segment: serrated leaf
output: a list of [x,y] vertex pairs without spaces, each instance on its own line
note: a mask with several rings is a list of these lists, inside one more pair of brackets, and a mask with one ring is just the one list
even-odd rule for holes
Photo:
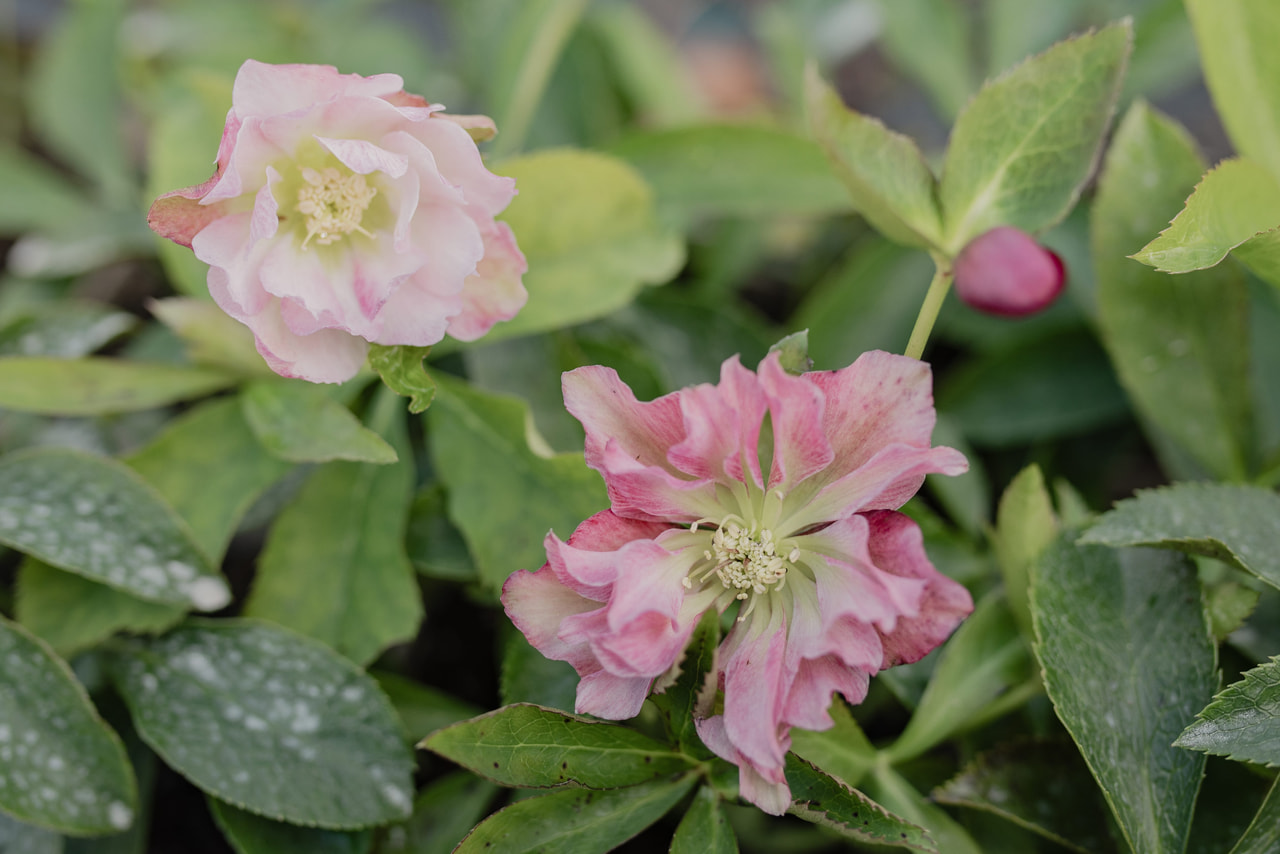
[[457,771],[433,782],[422,791],[415,801],[413,816],[402,824],[392,826],[384,830],[378,849],[379,854],[449,854],[486,813],[489,805],[500,790],[497,786],[466,771]]
[[1032,631],[1028,595],[1030,569],[1038,555],[1055,539],[1058,533],[1058,523],[1039,465],[1032,464],[1015,476],[1001,497],[997,512],[997,521],[993,544],[999,568],[1003,577],[1006,596],[1011,611],[1025,637],[1032,638]]
[[653,187],[657,206],[684,221],[707,215],[833,214],[849,210],[849,196],[837,182],[823,151],[814,142],[785,130],[747,125],[698,125],[630,134],[610,146],[608,151],[633,165]]
[[108,415],[154,408],[202,396],[232,385],[236,379],[226,373],[204,369],[99,357],[68,359],[41,357],[11,356],[0,358],[0,408],[47,415],[76,416]]
[[535,570],[546,561],[543,541],[550,528],[565,539],[581,521],[609,505],[601,479],[587,467],[580,453],[566,453],[543,456],[531,449],[526,430],[528,407],[516,398],[487,394],[457,382],[442,382],[440,396],[428,417],[433,462],[448,490],[449,514],[465,537],[479,569],[481,581],[495,593],[512,572],[522,569]]
[[855,787],[876,763],[877,751],[855,720],[848,706],[843,701],[835,700],[828,710],[835,724],[831,729],[820,731],[793,729],[791,733],[793,752],[822,770],[838,778],[851,787]]
[[1177,446],[1220,478],[1241,478],[1244,472],[1251,414],[1249,380],[1249,295],[1242,277],[1227,264],[1208,271],[1170,277],[1156,273],[1123,256],[1131,254],[1177,212],[1204,168],[1191,138],[1180,126],[1139,101],[1129,110],[1117,131],[1107,156],[1093,210],[1091,239],[1097,278],[1098,317],[1105,345],[1120,380],[1139,413]]
[[0,616],[0,658],[6,663],[0,671],[0,809],[25,822],[75,835],[116,833],[129,827],[138,808],[136,782],[120,739],[102,720],[68,666],[25,630]]
[[881,122],[848,109],[838,94],[825,83],[811,66],[806,76],[806,100],[810,131],[825,151],[833,169],[852,196],[854,206],[876,229],[895,242],[922,247],[939,246],[941,241],[941,217],[936,195],[937,182],[913,140],[889,130]]
[[1230,854],[1269,854],[1280,848],[1280,785],[1273,784],[1264,802],[1244,834],[1231,850]]
[[788,812],[810,822],[832,829],[844,836],[860,841],[937,853],[938,849],[925,830],[890,813],[863,794],[793,754],[787,754],[785,773],[792,797],[792,804]]
[[597,152],[557,148],[506,161],[494,167],[494,172],[515,178],[520,192],[500,217],[514,230],[529,266],[523,280],[530,298],[514,319],[497,325],[485,340],[563,328],[613,312],[631,302],[642,287],[669,281],[684,263],[684,244],[679,235],[660,226],[655,215],[653,192],[640,174],[623,160]]
[[229,602],[230,592],[224,579],[214,570],[177,514],[134,472],[118,462],[64,449],[38,449],[11,454],[0,460],[0,541],[61,569],[75,572],[151,601],[214,611]]
[[703,786],[696,794],[692,803],[677,827],[670,849],[670,854],[738,854],[739,850],[735,834],[722,809],[720,797],[711,787]]
[[294,462],[326,462],[338,460],[384,464],[397,461],[396,452],[382,437],[362,425],[351,411],[330,397],[324,389],[308,383],[293,381],[264,381],[251,384],[242,392],[241,399],[245,419],[258,441],[275,456]]
[[474,829],[455,850],[454,854],[520,854],[535,852],[571,851],[575,854],[605,854],[659,819],[691,789],[696,778],[689,774],[674,781],[661,780],[607,791],[570,789],[521,800],[492,815]]
[[1178,854],[1185,846],[1203,768],[1203,757],[1171,745],[1178,735],[1217,687],[1216,649],[1209,634],[1194,568],[1185,557],[1158,551],[1078,545],[1068,534],[1043,553],[1034,570],[1031,589],[1031,607],[1045,684],[1057,714],[1076,743],[1099,784],[1126,839],[1135,851]]
[[276,821],[242,810],[213,798],[208,798],[210,811],[219,829],[238,854],[367,854],[373,843],[373,834],[369,830],[346,832],[299,826]]
[[371,678],[323,645],[274,626],[253,621],[193,619],[159,639],[123,645],[112,666],[113,683],[127,703],[140,736],[169,765],[207,793],[236,806],[276,820],[340,830],[358,829],[408,817],[411,808],[413,763],[390,704]]
[[1263,0],[1187,0],[1186,8],[1194,29],[1206,81],[1216,108],[1238,152],[1269,167],[1273,175],[1280,176],[1280,84],[1280,61],[1272,47],[1280,38],[1280,8]]
[[1140,492],[1133,498],[1120,501],[1080,537],[1081,544],[1097,544],[1113,546],[1152,546],[1202,555],[1221,560],[1248,572],[1276,587],[1280,587],[1280,560],[1275,549],[1276,538],[1280,536],[1280,495],[1269,489],[1245,485],[1202,483],[1185,483]]
[[1181,273],[1208,268],[1218,264],[1233,250],[1250,241],[1273,239],[1265,233],[1280,225],[1280,181],[1262,165],[1250,160],[1237,158],[1223,161],[1203,176],[1172,223],[1133,257],[1162,272]]
[[1212,702],[1196,715],[1196,720],[1183,731],[1175,745],[1237,760],[1275,766],[1280,765],[1280,715],[1275,711],[1280,700],[1280,669],[1274,656],[1270,661],[1246,672],[1241,680],[1232,684],[1214,697]]
[[430,351],[431,347],[389,346],[370,344],[368,358],[369,366],[380,375],[387,387],[397,394],[410,399],[409,411],[416,414],[424,411],[431,405],[436,393],[435,382],[425,369],[423,361]]
[[405,531],[414,478],[413,457],[400,399],[385,391],[375,400],[370,421],[382,428],[400,460],[390,465],[334,461],[316,469],[293,501],[276,518],[258,562],[258,572],[244,608],[245,616],[265,618],[317,639],[360,664],[369,661],[390,644],[413,637],[422,619],[423,608],[415,574],[404,548]]
[[690,770],[691,759],[632,729],[613,724],[603,723],[530,704],[511,705],[432,733],[419,745],[500,784],[524,788],[543,788],[572,785],[596,789],[610,789],[628,786]]
[[934,791],[931,796],[938,802],[990,812],[1081,854],[1098,854],[1115,851],[1115,845],[1106,831],[1107,822],[1104,808],[1087,766],[1074,746],[1067,740],[1018,741],[995,748],[978,756],[948,782]]
[[1094,165],[1120,89],[1132,37],[1131,26],[1127,21],[1060,43],[986,84],[962,112],[952,132],[939,188],[947,251],[954,255],[973,238],[998,225],[1010,225],[1034,233],[1057,223],[1070,211]]

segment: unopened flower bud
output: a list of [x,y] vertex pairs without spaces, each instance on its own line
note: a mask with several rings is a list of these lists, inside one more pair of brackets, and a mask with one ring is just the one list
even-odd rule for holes
[[954,266],[955,287],[960,298],[969,305],[981,311],[1004,316],[1020,316],[1034,313],[1047,307],[1061,292],[1065,284],[1065,266],[1057,254],[1041,245],[1027,233],[1010,226],[1000,226],[990,230],[971,241],[957,256]]

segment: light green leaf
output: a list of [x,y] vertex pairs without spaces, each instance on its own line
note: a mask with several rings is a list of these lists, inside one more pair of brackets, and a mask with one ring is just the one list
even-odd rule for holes
[[411,808],[413,763],[391,706],[372,679],[324,645],[271,625],[251,621],[193,620],[158,639],[122,645],[113,667],[114,684],[128,705],[140,736],[166,763],[210,795],[260,815],[297,824],[349,831],[408,817]]
[[803,329],[798,332],[785,336],[770,347],[769,353],[779,353],[781,366],[789,373],[797,376],[813,369],[814,364],[808,353],[808,329]]
[[137,320],[132,314],[114,309],[105,304],[86,300],[60,300],[0,328],[0,356],[46,356],[62,358],[76,358],[88,355],[114,339],[132,330],[137,324]]
[[996,716],[1026,701],[1032,693],[1038,691],[1030,655],[1003,597],[995,593],[986,595],[943,648],[929,683],[905,730],[887,752],[897,762],[916,757],[960,730]]
[[998,225],[1010,225],[1032,233],[1056,224],[1069,212],[1094,165],[1119,92],[1131,41],[1131,27],[1127,21],[1061,43],[1017,66],[984,86],[961,114],[952,133],[939,188],[947,252],[954,255],[973,238]]
[[677,828],[670,849],[670,854],[738,854],[739,849],[733,829],[726,819],[719,796],[711,787],[703,786],[696,794],[692,803]]
[[1034,571],[1031,589],[1031,607],[1038,642],[1036,649],[1055,711],[1072,736],[1098,782],[1127,841],[1135,851],[1177,854],[1184,849],[1205,759],[1171,744],[1207,701],[1218,683],[1216,649],[1208,630],[1195,571],[1186,558],[1158,551],[1079,546],[1067,535],[1043,553]]
[[67,665],[27,631],[0,616],[0,657],[6,664],[0,671],[0,808],[22,821],[73,835],[116,833],[129,827],[138,808],[136,782],[119,737],[100,719],[88,696]]
[[842,835],[859,841],[936,853],[939,849],[925,830],[887,811],[863,794],[793,754],[787,755],[785,771],[792,797],[792,805],[787,812],[805,820],[836,831]]
[[791,731],[792,749],[795,754],[842,781],[855,788],[876,763],[877,752],[853,717],[848,705],[841,701],[837,700],[832,702],[829,712],[834,721],[834,727],[823,731],[813,731],[796,728]]
[[523,788],[548,788],[568,785],[596,789],[614,789],[688,771],[693,760],[634,730],[529,704],[510,705],[432,733],[419,745],[498,783]]
[[368,363],[382,378],[387,387],[399,395],[410,398],[409,411],[416,414],[424,411],[431,405],[436,393],[436,383],[426,371],[423,362],[431,347],[389,346],[374,344],[369,347]]
[[528,408],[516,398],[486,394],[456,382],[441,383],[441,395],[428,416],[433,462],[447,488],[450,516],[464,535],[480,570],[481,581],[496,592],[514,570],[537,570],[546,560],[543,542],[549,528],[565,539],[580,522],[609,505],[601,478],[587,468],[581,454],[567,453],[545,456],[533,451],[527,438]]
[[1029,639],[1033,636],[1028,599],[1028,586],[1031,567],[1038,556],[1058,535],[1058,523],[1039,465],[1032,464],[1015,476],[1000,499],[993,545],[998,565],[1004,580],[1006,599],[1023,635]]
[[[248,327],[228,315],[212,301],[190,297],[173,297],[149,302],[147,308],[186,343],[186,355],[196,364],[224,370],[240,375],[270,377],[276,376],[256,349],[253,334]],[[191,256],[190,249],[174,247]],[[174,245],[165,240],[164,245]]]
[[1093,209],[1092,244],[1097,276],[1097,297],[1102,337],[1120,380],[1139,413],[1178,447],[1221,478],[1241,478],[1244,473],[1250,417],[1248,292],[1242,277],[1228,266],[1173,277],[1160,275],[1126,258],[1176,211],[1204,168],[1190,138],[1181,127],[1139,101],[1127,113],[1110,146]]
[[1280,534],[1280,495],[1271,490],[1254,486],[1205,483],[1184,483],[1172,486],[1139,491],[1134,498],[1120,501],[1081,536],[1080,543],[1116,546],[1151,546],[1182,551],[1218,559],[1251,573],[1271,585],[1280,588],[1280,559],[1274,546]]
[[1098,854],[1115,851],[1115,845],[1107,832],[1105,809],[1088,769],[1074,745],[1063,739],[1012,742],[981,754],[943,786],[933,792],[932,798],[938,802],[990,812],[1081,854]]
[[325,389],[305,382],[276,380],[253,383],[243,391],[241,398],[245,420],[260,443],[275,456],[294,462],[326,462],[337,460],[385,464],[397,461],[396,452],[382,437],[362,425],[351,411],[333,399]]
[[436,730],[480,714],[482,710],[469,703],[435,688],[393,673],[383,672],[371,672],[395,709],[411,742],[415,743]]
[[369,831],[344,832],[282,823],[244,811],[211,797],[208,801],[211,813],[218,827],[238,854],[367,854],[373,842],[373,834]]
[[636,168],[653,187],[658,207],[683,222],[702,215],[715,215],[832,214],[849,210],[850,202],[821,149],[814,142],[782,129],[747,125],[699,125],[656,131],[633,132],[607,149]]
[[879,764],[874,770],[866,786],[869,794],[887,809],[925,830],[936,845],[939,852],[947,854],[982,854],[981,849],[965,829],[888,764]]
[[949,121],[955,117],[977,88],[976,66],[972,53],[971,15],[960,0],[880,0],[879,5],[884,18],[883,45],[892,61],[921,84],[943,117]]
[[213,569],[178,515],[130,469],[112,460],[63,449],[38,449],[11,454],[0,460],[0,542],[54,565],[152,601],[214,611],[229,602],[230,592],[224,579]]
[[854,206],[876,229],[895,242],[921,247],[939,246],[941,238],[941,223],[937,195],[937,182],[913,140],[890,130],[877,120],[860,114],[846,107],[838,94],[822,80],[812,66],[806,74],[806,101],[810,131],[825,151],[833,169],[851,195]]
[[67,658],[122,630],[150,634],[159,633],[175,625],[186,613],[185,607],[147,601],[77,574],[60,570],[28,557],[19,567],[15,591],[15,616],[22,624],[47,643],[60,655]]
[[490,804],[499,790],[497,786],[466,771],[457,771],[434,781],[423,790],[415,801],[413,815],[407,822],[385,829],[378,850],[379,854],[449,854],[486,813]]
[[371,423],[380,426],[401,460],[391,465],[345,462],[327,463],[312,474],[296,498],[277,516],[258,562],[258,572],[245,607],[244,615],[267,619],[318,639],[360,664],[369,661],[390,644],[413,637],[423,616],[421,595],[403,543],[414,478],[413,458],[399,398],[385,391],[375,400]]
[[111,358],[66,359],[12,356],[0,358],[0,408],[49,415],[76,416],[106,415],[154,408],[205,395],[232,385],[236,378],[220,372],[155,363],[133,362]]
[[1262,764],[1272,767],[1280,765],[1280,715],[1276,711],[1280,698],[1280,667],[1275,656],[1269,661],[1245,673],[1243,678],[1216,695],[1177,739],[1176,745],[1236,760]]
[[0,144],[0,186],[5,187],[5,193],[0,198],[0,233],[14,235],[33,230],[47,230],[63,227],[80,216],[89,202],[71,183],[40,160],[13,145]]
[[7,854],[64,854],[64,837],[51,831],[21,822],[0,811],[0,850]]
[[1231,850],[1230,854],[1269,854],[1280,848],[1280,792],[1280,785],[1273,785],[1264,802],[1250,825],[1238,842]]
[[474,829],[455,850],[453,854],[518,854],[562,851],[577,854],[605,854],[655,822],[685,796],[695,782],[695,777],[688,775],[673,781],[662,780],[608,791],[570,789],[521,800],[492,815]]
[[1243,155],[1267,166],[1273,175],[1280,175],[1280,59],[1273,47],[1280,39],[1280,7],[1265,0],[1187,0],[1186,7],[1194,29],[1206,81],[1216,108],[1237,151]]
[[667,282],[684,263],[684,245],[679,235],[659,227],[654,211],[653,192],[637,171],[618,158],[596,152],[558,148],[506,161],[493,168],[495,172],[516,178],[519,193],[501,217],[512,227],[530,268],[522,278],[530,299],[514,319],[497,325],[485,340],[566,327],[605,315],[628,304],[643,286]]

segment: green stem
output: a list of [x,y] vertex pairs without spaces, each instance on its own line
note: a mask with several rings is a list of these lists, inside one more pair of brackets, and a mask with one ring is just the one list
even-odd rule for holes
[[935,253],[933,257],[936,265],[936,271],[918,316],[904,354],[911,358],[920,359],[952,282],[953,276],[949,260]]

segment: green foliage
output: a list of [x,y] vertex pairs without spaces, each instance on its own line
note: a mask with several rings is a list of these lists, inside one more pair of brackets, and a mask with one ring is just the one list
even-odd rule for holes
[[795,729],[792,733],[792,750],[798,756],[838,778],[851,787],[856,787],[862,779],[876,764],[877,752],[852,715],[847,705],[837,701],[828,710],[835,724],[829,730],[817,731]]
[[424,788],[416,800],[412,817],[402,824],[393,825],[384,832],[378,850],[382,854],[450,854],[458,843],[484,815],[498,790],[495,785],[461,770],[442,777]]
[[262,381],[249,385],[241,396],[244,416],[257,440],[274,455],[290,462],[326,462],[338,460],[383,464],[396,462],[396,451],[374,432],[364,427],[348,409],[332,399],[319,387],[301,382]]
[[1280,795],[1277,795],[1277,787],[1273,785],[1255,818],[1237,844],[1231,851],[1231,854],[1265,854],[1280,845]]
[[720,796],[711,788],[704,786],[697,791],[693,802],[677,827],[670,849],[671,854],[738,854],[738,844],[732,828],[728,823],[721,806]]
[[936,853],[938,849],[924,830],[890,813],[856,790],[807,761],[790,754],[787,759],[786,776],[794,799],[789,813],[859,841]]
[[[942,115],[950,119],[956,116],[977,88],[970,21],[962,4],[956,0],[881,0],[879,6],[885,18],[884,46],[892,59],[923,86]],[[1010,59],[1021,59],[1021,54]]]
[[345,832],[298,826],[275,821],[237,808],[210,797],[208,803],[215,822],[238,854],[367,854],[372,844],[371,831]]
[[223,373],[204,369],[104,358],[66,359],[43,357],[0,356],[0,408],[50,415],[75,416],[105,415],[148,409],[203,396],[231,385],[235,378]]
[[0,808],[23,821],[76,836],[124,831],[131,824],[138,809],[136,782],[119,738],[99,717],[87,695],[66,664],[26,630],[0,617],[0,655],[6,661],[0,679]]
[[1055,711],[1082,753],[1109,804],[1124,837],[1137,852],[1179,852],[1184,849],[1203,770],[1203,759],[1172,745],[1174,740],[1218,685],[1216,650],[1208,629],[1193,568],[1184,557],[1151,550],[1119,550],[1079,544],[1068,534],[1043,553],[1032,576],[1031,607],[1037,639],[1036,652]]
[[1277,736],[1280,732],[1280,717],[1275,710],[1280,694],[1280,669],[1274,659],[1245,673],[1243,678],[1214,697],[1212,702],[1196,715],[1196,719],[1177,739],[1176,745],[1212,754],[1272,766],[1280,765],[1280,752],[1277,748]]
[[408,410],[414,414],[424,412],[431,404],[436,394],[436,384],[424,367],[424,359],[430,351],[430,347],[390,346],[371,344],[368,357],[369,364],[382,378],[387,387],[397,394],[410,399]]
[[29,313],[21,313],[15,322],[0,323],[0,356],[49,356],[63,358],[76,358],[90,354],[136,326],[136,320],[132,315],[114,310],[103,304],[87,301],[64,301],[45,306]]
[[1032,632],[1028,593],[1030,570],[1039,555],[1058,535],[1058,524],[1041,470],[1033,464],[1020,472],[1010,483],[1000,500],[993,546],[1004,582],[1006,599],[1024,637],[1031,638]]

